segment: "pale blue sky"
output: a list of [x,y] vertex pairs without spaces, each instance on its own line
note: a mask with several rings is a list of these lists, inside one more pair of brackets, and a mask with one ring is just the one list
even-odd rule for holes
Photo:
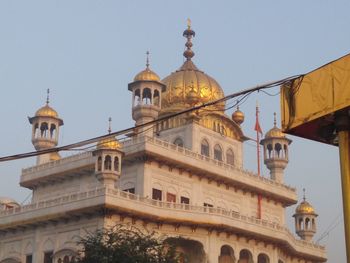
[[[181,35],[186,26],[186,19],[191,18],[196,35],[193,48],[196,54],[194,60],[198,67],[215,78],[227,94],[262,83],[309,71],[348,53],[350,49],[349,17],[350,1],[299,1],[203,1],[92,1],[86,0],[62,1],[25,1],[1,0],[0,5],[0,118],[2,124],[0,143],[0,156],[33,150],[30,139],[31,128],[26,116],[32,116],[38,108],[44,105],[47,87],[51,89],[51,104],[66,122],[61,131],[60,145],[101,135],[106,132],[108,116],[113,117],[113,130],[123,129],[132,125],[129,92],[126,85],[144,68],[146,49],[151,51],[151,68],[163,78],[182,64],[182,55],[185,41]],[[293,142],[290,148],[291,155],[285,178],[287,184],[297,187],[300,198],[304,186],[307,190],[307,196],[318,212],[318,237],[341,213],[342,209],[337,148],[292,137]],[[261,126],[265,132],[272,127],[274,110],[279,114],[279,96],[272,97],[259,93],[251,96],[241,108],[246,113],[246,122],[242,125],[247,136],[254,136],[254,111],[257,99],[261,107]],[[2,180],[0,186],[0,196],[12,196],[21,202],[30,192],[18,186],[21,168],[35,164],[35,158],[25,160],[0,163],[0,173]],[[343,227],[341,222],[321,243],[327,245],[329,262],[345,262]],[[245,166],[251,170],[256,170],[254,147],[248,142],[245,146]],[[296,207],[290,207],[287,214],[292,231],[294,231],[291,215]],[[270,93],[278,93],[277,88]]]

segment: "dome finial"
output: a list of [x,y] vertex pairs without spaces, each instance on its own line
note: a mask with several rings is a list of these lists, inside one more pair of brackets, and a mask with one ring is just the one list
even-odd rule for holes
[[111,129],[111,125],[112,119],[110,116],[108,120],[109,124],[108,133],[110,134],[112,130]]
[[150,66],[149,61],[149,55],[150,53],[147,49],[146,56],[146,68],[149,69],[149,64]]
[[46,103],[48,106],[49,102],[49,95],[50,91],[51,90],[47,89],[47,96]]
[[274,127],[277,127],[276,116],[276,112],[274,112]]
[[305,192],[306,192],[305,188],[303,188],[303,199],[304,203],[306,200],[306,196]]
[[193,45],[191,41],[193,36],[195,36],[195,32],[191,29],[191,21],[189,18],[187,21],[187,29],[183,32],[183,36],[187,38],[187,41],[185,45],[187,48],[184,52],[183,54],[184,56],[187,60],[192,60],[190,59],[194,56],[194,52],[191,49],[191,48]]

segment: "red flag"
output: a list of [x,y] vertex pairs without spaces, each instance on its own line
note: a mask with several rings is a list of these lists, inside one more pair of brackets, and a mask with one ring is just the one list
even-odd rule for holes
[[262,135],[263,134],[259,121],[259,109],[257,104],[256,109],[256,121],[254,130]]

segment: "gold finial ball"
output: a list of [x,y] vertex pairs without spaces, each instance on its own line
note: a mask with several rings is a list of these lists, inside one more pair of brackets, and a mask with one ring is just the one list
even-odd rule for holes
[[243,112],[238,109],[234,112],[233,112],[232,116],[232,120],[239,125],[240,125],[244,122],[245,116]]

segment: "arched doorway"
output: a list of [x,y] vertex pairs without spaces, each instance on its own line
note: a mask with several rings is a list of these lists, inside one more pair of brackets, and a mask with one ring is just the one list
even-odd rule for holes
[[258,263],[270,263],[269,257],[265,254],[262,253],[258,255]]
[[169,238],[164,241],[168,243],[176,246],[176,250],[180,253],[180,262],[183,263],[205,263],[206,261],[206,255],[202,244],[198,241],[180,237],[178,238]]

